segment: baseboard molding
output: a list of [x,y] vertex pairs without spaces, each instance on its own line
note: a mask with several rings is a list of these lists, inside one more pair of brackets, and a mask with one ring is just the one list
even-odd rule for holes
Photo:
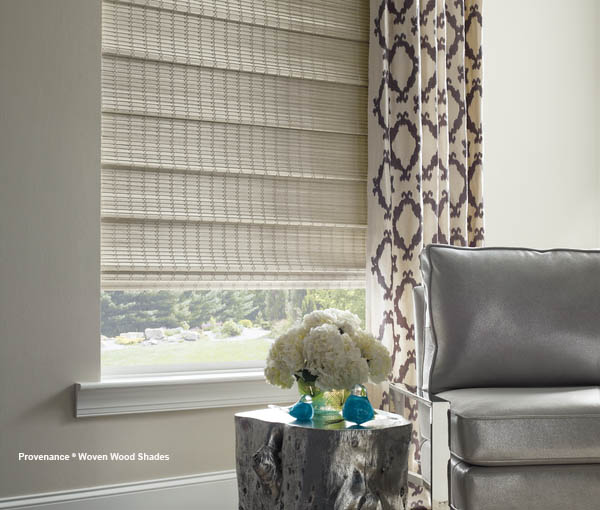
[[0,499],[0,509],[39,510],[181,510],[235,510],[238,504],[236,475],[234,470],[122,484],[7,498]]

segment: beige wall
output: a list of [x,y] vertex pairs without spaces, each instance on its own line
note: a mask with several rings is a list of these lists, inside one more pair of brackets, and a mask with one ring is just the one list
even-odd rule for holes
[[600,46],[597,33],[600,4],[597,0],[486,0],[484,7],[484,97],[486,245],[517,245],[541,248],[558,247],[592,248],[600,246],[600,210],[599,117],[598,70]]
[[[100,0],[1,0],[0,11],[0,497],[233,468],[233,409],[82,419],[73,419],[72,382],[95,380],[99,374],[99,166]],[[599,244],[598,199],[600,191],[596,147],[598,127],[593,118],[596,104],[597,42],[593,35],[596,20],[595,0],[573,2],[578,8],[566,8],[559,0],[487,0],[485,5],[486,69],[485,105],[487,232],[489,244],[591,246]],[[19,463],[16,453],[69,453],[77,451],[159,451],[171,455],[169,463]]]
[[[150,414],[74,420],[72,386],[75,381],[97,380],[99,373],[99,195],[100,93],[100,0],[0,0],[0,497],[228,469],[234,466],[233,409]],[[169,453],[172,461],[165,463],[36,463],[17,462],[17,452],[41,453],[108,452],[113,450]]]

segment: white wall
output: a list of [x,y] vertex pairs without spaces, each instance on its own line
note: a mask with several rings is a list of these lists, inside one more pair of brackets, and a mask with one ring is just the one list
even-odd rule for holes
[[485,149],[484,174],[486,226],[486,242],[488,246],[501,245],[526,246],[539,248],[562,247],[594,248],[600,246],[600,166],[598,158],[600,106],[598,86],[598,71],[600,46],[597,32],[600,8],[599,0],[485,0],[484,5],[484,138]]
[[[100,0],[0,0],[0,497],[224,470],[234,467],[234,408],[83,419],[73,419],[73,382],[98,380],[100,359],[99,332],[100,21]],[[59,464],[16,461],[18,452],[40,453],[105,452],[168,452],[170,462],[67,462]]]
[[[72,383],[99,378],[99,268],[100,0],[0,0],[0,497],[232,469],[234,462],[233,409],[193,411],[74,420]],[[598,41],[594,37],[598,6],[595,0],[577,0],[568,4],[554,0],[486,0],[484,25],[486,61],[485,110],[487,244],[546,246],[597,246],[599,233],[598,126],[592,116],[598,110],[596,89]],[[36,453],[104,452],[114,450],[170,453],[171,461],[160,463],[18,463],[18,451]]]

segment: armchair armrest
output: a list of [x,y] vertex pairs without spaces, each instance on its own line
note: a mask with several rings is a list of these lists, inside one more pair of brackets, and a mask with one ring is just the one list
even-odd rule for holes
[[392,399],[394,395],[400,395],[404,397],[421,403],[430,408],[432,407],[433,403],[440,402],[447,402],[447,401],[435,395],[431,395],[426,391],[417,389],[416,391],[412,389],[403,383],[390,383],[390,389],[393,389],[392,394]]
[[409,479],[414,483],[428,487],[430,491],[432,510],[449,509],[449,474],[450,460],[449,437],[449,416],[450,402],[435,395],[431,395],[423,391],[415,391],[401,383],[390,383],[390,398],[397,412],[401,415],[405,405],[405,399],[415,401],[429,408],[430,423],[431,459],[431,475],[429,484],[418,474],[409,472]]

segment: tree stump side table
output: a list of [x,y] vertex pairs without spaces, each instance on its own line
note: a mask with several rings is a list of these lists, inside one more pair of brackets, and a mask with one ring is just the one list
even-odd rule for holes
[[281,409],[264,409],[235,414],[237,475],[239,496],[239,510],[394,510],[405,510],[407,493],[407,463],[412,424],[398,415],[378,411],[374,419],[360,426],[345,421],[328,425],[297,421]]

